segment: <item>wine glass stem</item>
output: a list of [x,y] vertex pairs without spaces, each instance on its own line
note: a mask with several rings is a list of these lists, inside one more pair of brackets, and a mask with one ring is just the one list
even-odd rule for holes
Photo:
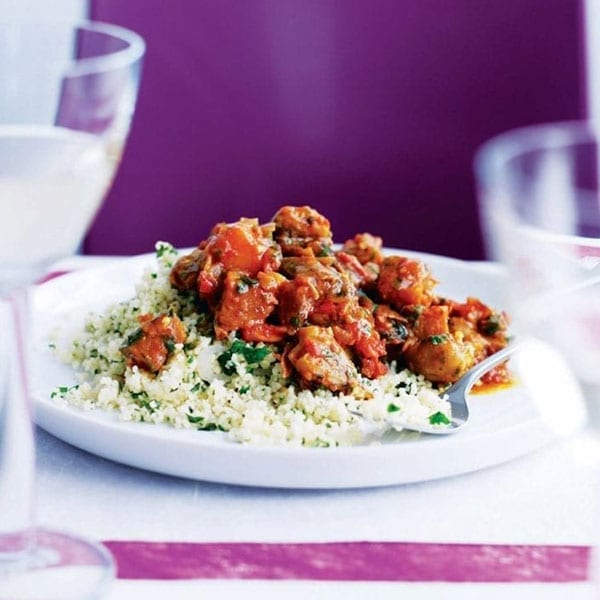
[[0,501],[0,571],[12,562],[24,559],[34,543],[33,516],[33,503],[35,460],[34,436],[26,373],[26,349],[27,337],[25,332],[27,297],[25,290],[18,290],[2,300],[0,308]]

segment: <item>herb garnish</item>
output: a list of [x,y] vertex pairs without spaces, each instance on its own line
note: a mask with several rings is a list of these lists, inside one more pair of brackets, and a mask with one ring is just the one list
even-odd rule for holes
[[242,294],[248,292],[250,288],[258,285],[258,280],[252,278],[244,274],[242,274],[236,284],[236,289],[239,294]]
[[139,328],[127,337],[125,344],[125,346],[129,346],[140,340],[143,336],[143,332],[141,328]]
[[269,347],[257,347],[253,345],[245,343],[237,338],[228,349],[216,358],[223,372],[227,375],[232,375],[236,373],[236,367],[231,358],[236,354],[240,354],[249,365],[256,365],[266,358],[270,353]]
[[156,254],[157,258],[161,258],[164,254],[169,253],[174,253],[174,249],[172,245],[164,242],[158,242],[155,247],[156,251]]
[[223,427],[217,424],[213,423],[208,423],[204,424],[205,418],[198,415],[198,416],[187,413],[186,416],[190,423],[198,425],[197,429],[201,431],[213,431],[217,430],[222,431],[226,431]]
[[451,422],[447,416],[442,412],[439,411],[429,416],[429,420],[430,424],[435,425],[447,425]]
[[482,322],[480,326],[483,333],[487,335],[492,335],[496,333],[500,328],[500,316],[494,313]]

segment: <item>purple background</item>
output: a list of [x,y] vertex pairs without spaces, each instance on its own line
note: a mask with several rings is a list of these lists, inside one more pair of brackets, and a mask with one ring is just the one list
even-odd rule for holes
[[265,221],[284,203],[310,204],[330,218],[337,242],[363,230],[381,235],[387,245],[468,258],[483,257],[471,164],[475,148],[488,137],[515,126],[583,116],[581,8],[576,0],[238,0],[92,0],[92,18],[124,25],[143,35],[148,46],[137,110],[126,152],[113,188],[85,244],[86,253],[127,254],[151,251],[158,238],[182,246],[197,245],[214,223],[254,215]]

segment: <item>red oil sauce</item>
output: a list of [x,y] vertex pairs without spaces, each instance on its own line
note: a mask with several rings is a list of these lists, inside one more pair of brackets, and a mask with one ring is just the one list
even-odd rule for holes
[[516,383],[516,378],[512,378],[507,381],[487,383],[483,382],[474,385],[470,392],[471,394],[478,395],[491,394],[500,391],[512,388]]
[[513,387],[516,382],[515,378],[509,371],[505,362],[504,364],[499,365],[485,374],[479,382],[472,387],[471,393],[480,395],[493,393]]

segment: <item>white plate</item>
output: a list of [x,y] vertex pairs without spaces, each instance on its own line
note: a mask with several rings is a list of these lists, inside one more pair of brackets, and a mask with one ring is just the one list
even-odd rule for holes
[[[177,430],[165,425],[121,422],[112,413],[59,407],[49,399],[50,391],[57,386],[75,384],[74,371],[54,359],[47,350],[47,334],[58,323],[68,322],[75,327],[80,326],[86,313],[92,310],[100,310],[110,302],[129,298],[145,266],[154,260],[153,254],[127,259],[117,259],[104,267],[75,272],[47,282],[34,290],[32,303],[34,348],[32,366],[32,384],[37,424],[55,436],[77,447],[124,464],[157,472],[201,480],[246,485],[291,488],[338,488],[367,487],[417,482],[469,472],[501,463],[532,451],[551,439],[551,435],[539,417],[538,412],[521,387],[475,396],[470,401],[472,419],[466,429],[449,436],[412,436],[382,440],[381,444],[326,449],[246,446],[228,441],[223,433]],[[505,306],[503,291],[505,280],[497,266],[486,263],[471,263],[430,255],[397,251],[423,258],[440,282],[438,293],[459,300],[473,295],[498,308]]]

